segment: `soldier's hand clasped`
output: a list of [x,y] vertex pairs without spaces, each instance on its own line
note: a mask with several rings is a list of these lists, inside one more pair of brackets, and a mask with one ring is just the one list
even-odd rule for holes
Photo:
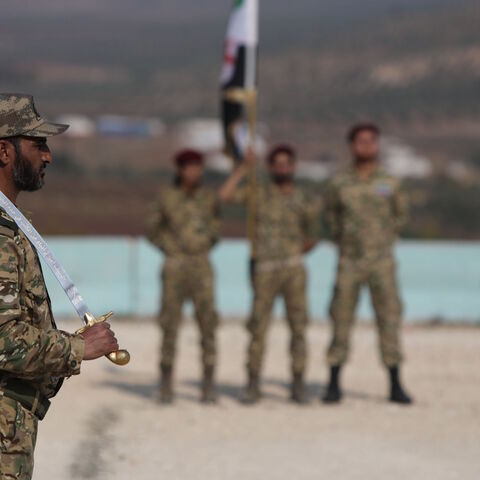
[[113,331],[112,331],[109,323],[103,322],[105,323],[98,323],[86,328],[81,334],[85,341],[85,347],[84,360],[93,360],[99,358],[112,352],[118,351],[119,347],[117,340]]

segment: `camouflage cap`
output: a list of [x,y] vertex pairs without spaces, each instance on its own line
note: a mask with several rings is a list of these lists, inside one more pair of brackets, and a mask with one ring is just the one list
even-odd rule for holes
[[41,117],[36,108],[34,103],[33,96],[25,94],[5,93],[0,93],[0,138],[10,137],[20,135],[34,137],[49,137],[63,133],[70,126],[50,122]]

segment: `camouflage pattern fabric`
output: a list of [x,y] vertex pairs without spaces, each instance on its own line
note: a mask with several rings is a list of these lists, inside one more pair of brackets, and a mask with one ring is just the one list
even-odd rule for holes
[[216,357],[215,336],[218,319],[214,304],[214,277],[212,268],[208,258],[208,253],[218,240],[220,232],[219,208],[216,193],[200,188],[189,195],[179,188],[172,187],[163,191],[152,207],[147,223],[147,235],[150,241],[164,252],[166,257],[162,273],[162,281],[163,289],[160,322],[163,333],[161,360],[162,366],[172,366],[174,362],[177,335],[182,316],[182,307],[185,301],[192,300],[195,308],[195,315],[200,331],[203,356],[202,361],[204,366],[214,366]]
[[34,462],[34,451],[37,435],[37,430],[38,420],[33,414],[25,409],[17,402],[5,397],[0,397],[0,478],[4,480],[28,480],[32,478]]
[[192,300],[195,311],[195,317],[200,331],[202,352],[202,363],[204,367],[214,367],[216,362],[216,342],[215,335],[218,322],[218,318],[214,305],[214,277],[212,268],[207,256],[196,256],[177,258],[167,257],[162,272],[162,281],[163,285],[160,324],[163,331],[163,337],[161,351],[161,366],[165,367],[174,365],[177,335],[182,318],[182,305],[187,300]]
[[[305,191],[297,187],[291,194],[284,194],[271,181],[257,186],[256,195],[255,246],[256,250],[255,257],[258,261],[282,259],[302,255],[305,240],[318,238],[319,210],[317,204]],[[231,200],[236,203],[247,203],[248,187],[239,187]]]
[[[308,318],[306,296],[306,274],[302,261],[305,240],[316,240],[318,236],[319,210],[317,203],[303,190],[297,187],[289,194],[284,194],[272,181],[257,185],[256,196],[255,245],[255,264],[252,281],[254,292],[254,298],[252,312],[247,328],[251,335],[248,353],[247,367],[251,372],[260,374],[267,332],[270,321],[272,307],[275,299],[279,295],[283,297],[286,306],[287,320],[292,334],[291,339],[292,369],[293,373],[304,373],[307,354],[305,332]],[[238,203],[246,203],[248,195],[248,187],[240,187],[234,193],[232,201]]]
[[383,362],[388,367],[398,366],[402,360],[399,334],[402,309],[398,294],[395,276],[394,262],[392,257],[387,257],[373,262],[366,262],[344,258],[340,259],[334,293],[330,308],[330,313],[333,325],[333,339],[328,352],[328,364],[333,365],[341,365],[346,361],[349,350],[349,340],[354,321],[354,315],[362,285],[366,285],[370,288],[372,303],[375,311],[377,326],[379,333],[380,350]]
[[219,209],[216,194],[203,188],[199,188],[189,196],[181,188],[171,187],[163,191],[151,208],[147,221],[147,238],[168,256],[194,255],[207,253],[218,240],[220,233],[220,226]]
[[61,384],[61,379],[79,373],[84,351],[84,341],[81,337],[57,330],[53,319],[50,303],[37,253],[31,244],[7,214],[1,209],[0,214],[0,371],[2,378],[15,378],[26,380],[48,398],[54,397]]
[[0,93],[0,138],[6,138],[21,135],[35,137],[48,137],[60,134],[67,130],[68,125],[57,124],[48,121],[41,117],[36,108],[32,96],[30,95],[11,93]]
[[307,348],[305,335],[308,321],[307,312],[306,289],[306,270],[300,261],[297,265],[279,264],[274,268],[263,269],[261,262],[253,275],[254,298],[252,315],[246,327],[252,336],[248,350],[248,361],[247,366],[249,371],[260,374],[262,366],[267,331],[270,323],[271,313],[274,301],[277,296],[282,296],[286,307],[287,319],[291,332],[291,342],[290,346],[292,366],[292,372],[297,375],[304,372],[306,366]]
[[325,215],[331,233],[339,248],[339,256],[337,277],[330,312],[333,328],[333,338],[327,356],[329,365],[339,365],[345,362],[348,356],[350,332],[352,327],[360,289],[363,285],[367,285],[370,290],[380,338],[380,350],[384,364],[389,367],[398,366],[402,359],[399,332],[401,324],[401,307],[395,275],[395,264],[392,251],[394,242],[399,231],[405,223],[408,215],[407,198],[400,188],[398,181],[379,170],[367,180],[359,179],[354,170],[333,179],[328,192]]
[[407,197],[402,191],[397,180],[380,171],[376,172],[367,180],[360,180],[353,170],[344,174],[339,175],[332,180],[327,193],[325,213],[327,225],[333,238],[338,244],[341,256],[360,259],[380,259],[391,254],[392,246],[400,229],[405,225],[408,215]]
[[31,479],[33,464],[33,452],[35,444],[37,425],[37,418],[18,403],[3,396],[2,383],[10,378],[26,381],[48,398],[53,397],[58,391],[64,378],[79,373],[84,351],[84,340],[79,336],[67,334],[56,329],[52,315],[50,303],[37,253],[30,243],[13,221],[4,211],[0,209],[0,389],[1,478],[10,479]]

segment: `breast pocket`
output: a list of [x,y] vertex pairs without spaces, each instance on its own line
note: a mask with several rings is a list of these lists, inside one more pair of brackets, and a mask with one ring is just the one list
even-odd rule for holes
[[340,204],[342,212],[348,216],[356,216],[364,210],[367,198],[369,198],[358,188],[352,187],[343,189],[340,193]]

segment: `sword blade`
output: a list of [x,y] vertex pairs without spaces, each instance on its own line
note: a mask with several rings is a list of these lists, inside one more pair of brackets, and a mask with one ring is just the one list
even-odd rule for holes
[[86,314],[90,313],[88,306],[70,277],[64,268],[38,232],[28,220],[8,198],[0,190],[0,205],[16,223],[44,260],[63,289],[70,300],[77,313],[84,323],[87,324]]

